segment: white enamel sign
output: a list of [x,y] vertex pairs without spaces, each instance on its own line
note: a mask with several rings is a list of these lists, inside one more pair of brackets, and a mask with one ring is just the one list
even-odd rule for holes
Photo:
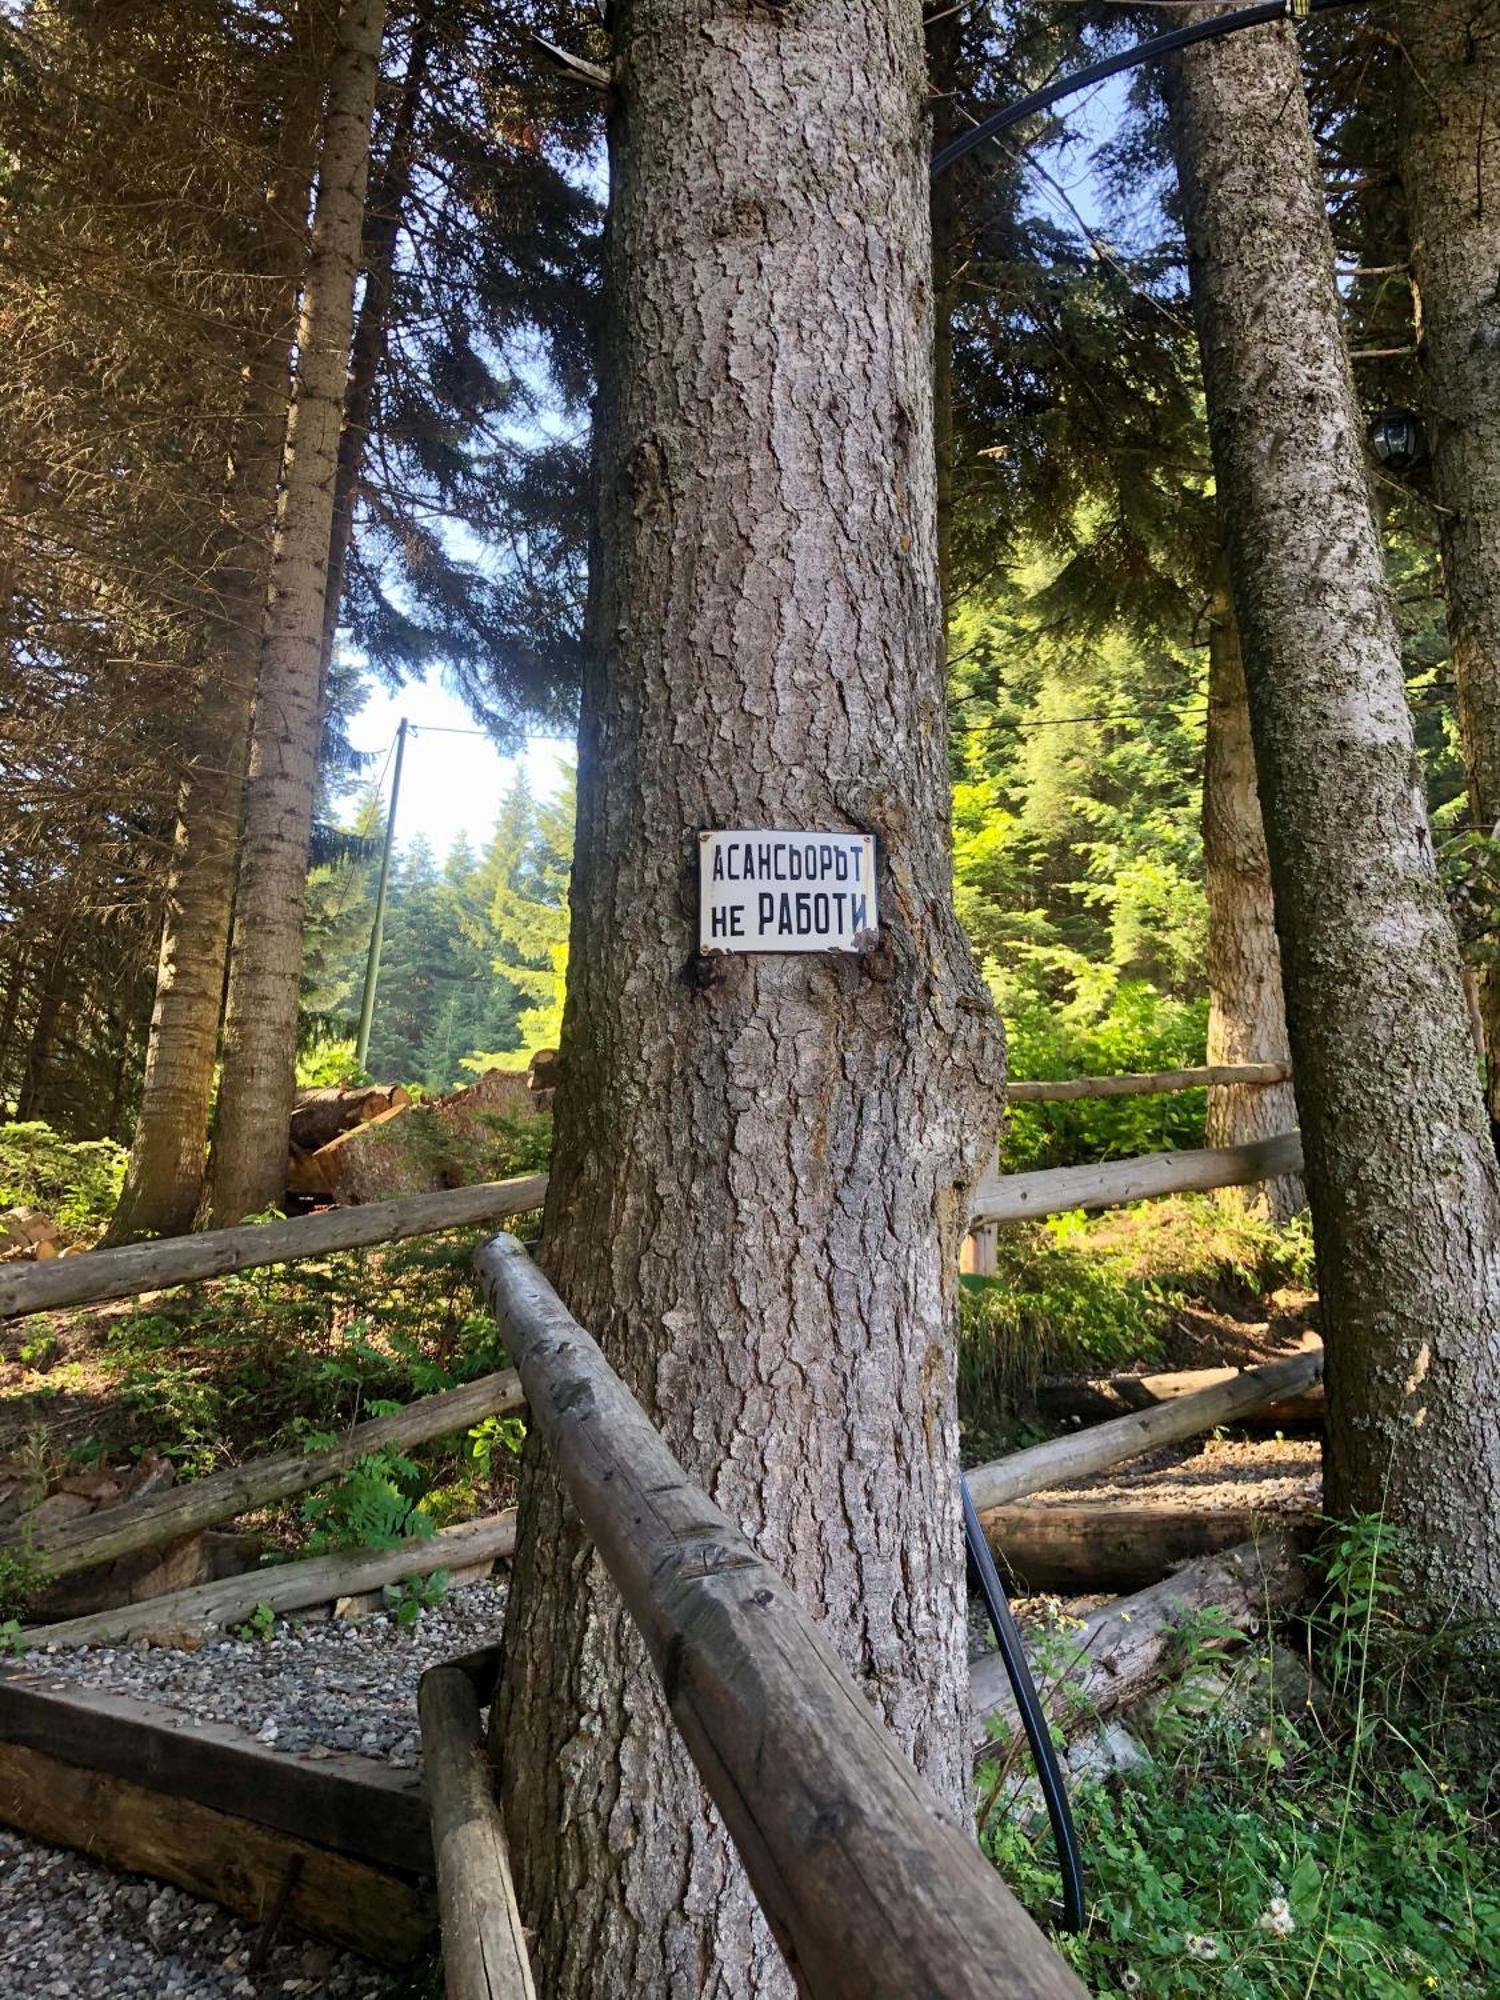
[[843,833],[720,831],[700,835],[700,952],[715,953],[856,951],[864,937],[877,929],[874,836]]

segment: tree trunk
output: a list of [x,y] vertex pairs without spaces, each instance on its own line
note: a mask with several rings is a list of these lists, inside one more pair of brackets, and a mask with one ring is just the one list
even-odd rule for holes
[[1396,631],[1364,462],[1363,427],[1344,345],[1327,222],[1293,31],[1279,24],[1203,44],[1172,67],[1174,122],[1216,472],[1241,630],[1285,973],[1290,1035],[1326,1321],[1330,1510],[1341,1517],[1382,1510],[1418,1540],[1437,1590],[1468,1595],[1476,1610],[1500,1611],[1500,1179],[1469,1043],[1455,938],[1439,888]]
[[[792,1583],[941,1796],[964,1810],[962,1559],[956,1485],[952,1288],[970,1184],[992,1156],[1002,1060],[997,1026],[952,914],[934,492],[927,156],[919,11],[902,0],[809,0],[794,10],[628,0],[613,15],[623,91],[614,112],[605,335],[597,417],[598,515],[580,751],[580,820],[554,1168],[546,1215],[547,1270],[691,1471]],[[556,1996],[785,1996],[792,1984],[664,1707],[641,1645],[533,1445],[495,1719],[508,1825],[540,1989]],[[881,836],[880,938],[860,955],[699,956],[695,947],[698,833],[736,827],[865,829]]]
[[[1204,778],[1203,829],[1208,916],[1208,977],[1210,1001],[1207,1059],[1209,1066],[1288,1062],[1289,1054],[1273,894],[1251,740],[1242,650],[1226,577],[1216,598],[1210,628],[1210,672]],[[1230,1085],[1209,1092],[1205,1143],[1211,1148],[1245,1145],[1297,1129],[1294,1088],[1289,1081],[1267,1086]],[[1306,1205],[1301,1178],[1292,1175],[1244,1189],[1227,1190],[1219,1200],[1282,1224]]]
[[[1471,824],[1492,837],[1500,836],[1500,289],[1500,202],[1490,172],[1500,140],[1500,0],[1408,0],[1397,18],[1407,61],[1402,126],[1402,175],[1410,217],[1433,480],[1441,547],[1449,635],[1457,684],[1460,733],[1467,772]],[[1500,964],[1481,967],[1476,992],[1484,1035],[1490,1117],[1500,1122]]]
[[296,393],[289,418],[284,483],[274,545],[253,730],[225,1029],[222,1087],[211,1175],[211,1219],[221,1227],[282,1197],[294,1080],[304,896],[321,730],[321,649],[339,439],[342,425],[385,0],[345,0],[330,77],[312,245],[299,324]]
[[65,938],[58,941],[50,959],[33,1020],[17,1097],[16,1118],[23,1123],[39,1116],[53,1050],[57,1041],[68,990],[72,955],[69,941]]
[[225,504],[238,530],[239,546],[221,574],[222,614],[208,634],[206,659],[179,802],[141,1101],[125,1182],[105,1240],[111,1245],[189,1231],[201,1202],[239,846],[240,823],[280,468],[286,439],[292,341],[307,250],[305,231],[325,52],[307,10],[301,10],[294,32],[279,150],[285,173],[266,193],[252,269],[272,286],[247,371],[245,407]]
[[425,91],[433,38],[431,8],[421,11],[414,27],[406,72],[378,179],[371,191],[364,218],[362,256],[364,289],[351,349],[343,428],[339,444],[321,644],[321,678],[325,689],[336,637],[372,415],[375,385],[384,352],[392,298],[396,254],[417,158],[417,118]]

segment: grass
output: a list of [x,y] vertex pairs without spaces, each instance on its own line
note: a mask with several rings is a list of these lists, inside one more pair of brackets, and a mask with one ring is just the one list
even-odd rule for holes
[[[1448,1609],[1418,1610],[1412,1576],[1380,1522],[1368,1520],[1339,1536],[1326,1557],[1324,1596],[1299,1636],[1324,1684],[1318,1707],[1279,1705],[1262,1647],[1242,1660],[1227,1691],[1221,1662],[1201,1657],[1141,1731],[1153,1762],[1125,1777],[1075,1786],[1073,1803],[1089,1879],[1090,1928],[1059,1945],[1099,2000],[1396,2000],[1500,1993],[1500,1675],[1494,1635],[1469,1628]],[[985,1848],[1029,1907],[1041,1914],[1059,1889],[1047,1832],[997,1813],[985,1825]]]

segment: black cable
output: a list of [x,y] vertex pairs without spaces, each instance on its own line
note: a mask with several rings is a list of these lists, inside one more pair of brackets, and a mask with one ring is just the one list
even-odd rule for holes
[[[1127,70],[1193,44],[1239,30],[1296,17],[1293,0],[1264,0],[1259,4],[1171,30],[1060,79],[997,112],[938,151],[931,161],[931,176],[937,177],[989,138],[993,138],[1062,99]],[[1359,4],[1363,0],[1309,0],[1308,12],[1318,12]]]
[[1063,1891],[1063,1927],[1072,1932],[1082,1931],[1086,1920],[1083,1867],[1069,1804],[1050,1729],[1034,1683],[1019,1632],[966,1479],[960,1475],[967,1553],[1007,1672],[1037,1770],[1058,1855]]

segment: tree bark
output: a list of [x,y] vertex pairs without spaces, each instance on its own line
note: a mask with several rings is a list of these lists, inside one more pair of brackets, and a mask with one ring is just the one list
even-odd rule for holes
[[1367,478],[1361,418],[1342,334],[1330,239],[1293,32],[1277,25],[1203,44],[1171,69],[1174,126],[1216,473],[1241,630],[1286,981],[1289,1024],[1326,1323],[1330,1511],[1343,1518],[1383,1510],[1418,1543],[1436,1590],[1466,1594],[1476,1610],[1500,1611],[1500,1184],[1466,1023],[1457,947],[1439,887],[1396,630]]
[[[1472,826],[1500,838],[1500,291],[1500,188],[1491,183],[1500,140],[1500,4],[1491,0],[1407,0],[1397,16],[1407,64],[1402,121],[1402,176],[1410,219],[1429,440],[1448,620]],[[1476,992],[1484,1037],[1490,1117],[1500,1122],[1500,964],[1480,967]]]
[[222,1083],[210,1189],[212,1220],[221,1227],[281,1199],[293,1095],[304,896],[322,720],[321,655],[338,449],[342,425],[385,0],[345,0],[330,75],[312,245],[299,322],[296,392],[289,417],[282,497],[273,550],[246,794],[245,823],[226,1014]]
[[[963,1810],[963,1624],[951,1309],[969,1186],[994,1153],[999,1031],[952,914],[934,496],[927,156],[919,11],[900,0],[812,0],[792,10],[692,0],[627,0],[613,14],[622,86],[612,122],[607,315],[596,431],[598,515],[580,751],[580,826],[554,1171],[546,1215],[547,1270],[694,1476],[790,1581],[940,1795]],[[504,1754],[506,1816],[540,1989],[554,1995],[781,1996],[791,1985],[726,1837],[668,1723],[644,1650],[562,1499],[544,1450],[532,1444],[495,1732]],[[880,939],[859,956],[697,956],[697,835],[730,827],[874,830],[882,840]]]
[[[1273,893],[1251,739],[1242,650],[1226,575],[1216,597],[1210,627],[1210,668],[1203,799],[1203,831],[1208,917],[1208,977],[1210,1004],[1207,1056],[1208,1065],[1288,1064],[1289,1051]],[[1289,1080],[1268,1086],[1230,1085],[1209,1091],[1205,1142],[1211,1149],[1249,1144],[1296,1129],[1295,1091]],[[1306,1204],[1305,1190],[1299,1176],[1289,1175],[1248,1188],[1225,1191],[1219,1200],[1283,1225]]]

